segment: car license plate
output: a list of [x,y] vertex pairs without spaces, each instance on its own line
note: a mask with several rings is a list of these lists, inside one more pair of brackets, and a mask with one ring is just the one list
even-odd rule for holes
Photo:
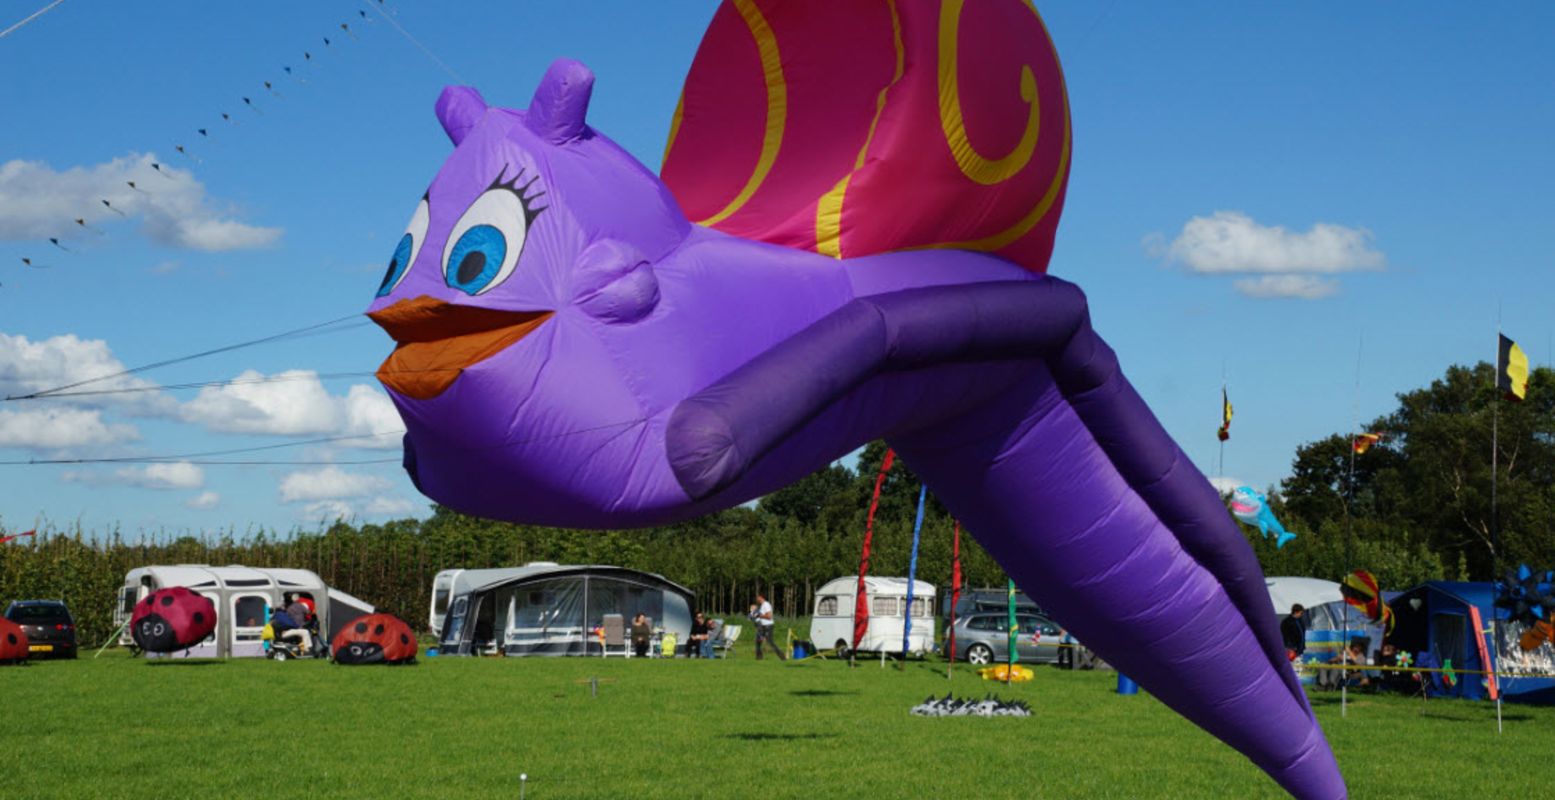
[[54,645],[41,644],[39,645],[30,645],[30,652],[52,652],[54,648]]

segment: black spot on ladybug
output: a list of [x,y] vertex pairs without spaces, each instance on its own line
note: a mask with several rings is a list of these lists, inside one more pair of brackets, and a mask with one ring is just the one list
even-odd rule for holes
[[174,602],[174,598],[170,595],[163,596],[161,601],[163,606],[171,606]]
[[193,615],[193,621],[198,624],[203,624],[204,617],[203,612],[195,612]]
[[409,643],[409,639],[407,635],[402,632],[399,637],[401,644],[404,645]]
[[354,627],[355,632],[360,633],[365,633],[369,626],[365,623],[357,623]]
[[380,623],[374,629],[374,635],[382,635],[384,632],[384,625]]
[[14,633],[7,632],[6,637],[8,644],[15,645],[18,641]]
[[144,603],[148,606],[153,606],[155,601],[155,597],[149,595],[145,598]]

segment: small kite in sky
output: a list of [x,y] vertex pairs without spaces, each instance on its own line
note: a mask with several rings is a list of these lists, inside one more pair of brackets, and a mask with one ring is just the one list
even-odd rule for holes
[[152,162],[151,167],[157,172],[170,180],[174,180],[174,178],[169,174],[163,171],[161,164],[157,162]]
[[82,218],[76,218],[74,221],[81,227],[99,236],[104,236],[105,234],[100,230],[89,224]]
[[225,112],[221,112],[221,117],[226,121],[235,126],[240,124],[240,122],[232,118],[229,114]]
[[190,153],[181,145],[175,145],[175,151],[197,163],[201,163],[202,160]]
[[132,181],[126,181],[126,184],[133,190],[139,192],[143,194],[149,194],[144,190],[139,188],[135,182],[131,180]]
[[262,111],[255,105],[249,97],[242,97],[241,100],[257,114],[262,115]]
[[21,257],[21,261],[27,266],[33,268],[42,269],[49,268],[50,265],[38,263],[34,263],[30,257]]
[[1291,540],[1296,538],[1296,534],[1288,532],[1275,517],[1268,505],[1266,497],[1250,487],[1244,486],[1234,490],[1231,502],[1231,509],[1234,516],[1243,523],[1259,529],[1263,536],[1268,538],[1272,531],[1275,535],[1277,549],[1282,548]]
[[356,35],[351,31],[346,23],[341,23],[339,27],[351,38],[356,41],[357,39]]
[[282,96],[279,92],[274,89],[272,83],[269,81],[264,81],[263,84],[266,89],[273,95],[278,98],[281,98]]
[[49,237],[48,241],[58,248],[66,252],[72,252],[71,250],[63,245],[58,238],[53,237]]
[[331,40],[327,37],[323,37],[323,41],[326,47],[331,46]]
[[107,208],[114,213],[127,218],[127,215],[122,211],[112,206],[109,200],[105,199],[101,199],[101,203]]

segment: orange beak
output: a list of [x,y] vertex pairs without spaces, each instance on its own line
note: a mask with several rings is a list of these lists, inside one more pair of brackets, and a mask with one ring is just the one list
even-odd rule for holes
[[437,397],[455,381],[465,368],[491,357],[519,340],[552,316],[553,311],[517,312],[451,304],[426,296],[412,298],[366,314],[396,340],[398,346],[375,373],[382,383],[402,395],[423,400]]

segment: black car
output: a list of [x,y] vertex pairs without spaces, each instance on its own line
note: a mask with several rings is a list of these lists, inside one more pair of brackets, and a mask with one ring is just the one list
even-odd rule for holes
[[23,600],[11,602],[5,613],[6,618],[22,627],[28,637],[32,657],[59,657],[73,659],[77,658],[77,642],[75,624],[64,602],[49,600]]

